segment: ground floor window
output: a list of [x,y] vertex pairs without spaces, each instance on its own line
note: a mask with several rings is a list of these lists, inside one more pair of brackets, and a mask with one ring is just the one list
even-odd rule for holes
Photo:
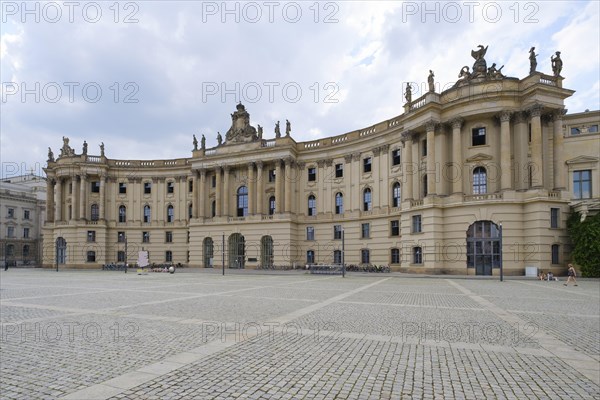
[[172,262],[173,260],[172,251],[166,251],[165,254],[165,261],[168,262]]
[[334,264],[341,264],[342,262],[342,254],[341,250],[335,250],[333,254],[334,261]]
[[559,250],[560,248],[558,244],[555,244],[551,246],[551,260],[552,264],[559,264]]
[[423,263],[422,254],[422,248],[418,246],[414,247],[413,248],[413,264],[421,264]]
[[315,262],[315,254],[313,250],[308,250],[306,256],[306,263],[309,264],[314,264]]
[[95,262],[96,260],[96,256],[95,251],[88,251],[87,254],[87,262]]
[[397,248],[392,248],[390,251],[390,256],[391,264],[400,264],[400,250]]
[[369,249],[362,249],[361,252],[361,262],[362,264],[366,264],[370,263],[370,253]]

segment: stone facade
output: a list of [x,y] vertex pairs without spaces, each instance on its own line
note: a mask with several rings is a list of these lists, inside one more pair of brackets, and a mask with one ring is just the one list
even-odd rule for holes
[[42,258],[42,227],[46,218],[45,212],[46,202],[46,178],[32,174],[17,176],[0,180],[0,265],[4,266],[6,261],[13,266],[32,265],[39,265]]
[[138,250],[149,250],[151,263],[170,261],[196,267],[220,266],[254,268],[284,265],[339,262],[343,243],[345,264],[389,264],[393,270],[429,273],[472,274],[498,274],[500,262],[506,274],[523,274],[526,265],[561,273],[570,258],[566,222],[572,204],[596,209],[600,195],[598,150],[600,146],[600,111],[567,115],[563,101],[575,92],[562,87],[563,78],[534,71],[523,79],[504,77],[498,69],[487,75],[480,64],[476,73],[460,79],[454,87],[439,94],[433,91],[406,103],[402,115],[343,135],[299,143],[288,135],[266,140],[250,124],[250,118],[243,105],[238,105],[224,143],[212,149],[195,148],[190,158],[167,160],[114,160],[101,156],[80,155],[63,148],[57,161],[51,156],[47,166],[49,215],[45,226],[44,259],[47,266],[54,264],[57,238],[66,241],[58,261],[72,267],[97,267],[102,263],[124,260],[124,235],[128,240],[127,262],[135,261]]

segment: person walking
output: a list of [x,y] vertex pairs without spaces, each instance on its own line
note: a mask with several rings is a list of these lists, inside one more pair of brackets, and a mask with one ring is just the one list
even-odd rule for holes
[[574,284],[574,286],[578,286],[575,278],[576,276],[576,272],[572,264],[568,264],[568,274],[567,272],[568,277],[566,283],[564,283],[564,286],[568,286],[568,283],[572,280]]

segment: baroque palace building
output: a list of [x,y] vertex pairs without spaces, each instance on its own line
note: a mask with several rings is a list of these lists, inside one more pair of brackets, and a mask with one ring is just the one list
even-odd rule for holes
[[47,169],[48,217],[44,227],[44,265],[93,268],[108,262],[134,262],[140,249],[149,251],[150,263],[174,262],[196,267],[259,268],[317,263],[384,264],[402,272],[498,275],[501,263],[505,274],[523,274],[527,265],[561,274],[570,258],[566,220],[572,209],[589,213],[599,209],[600,189],[599,179],[600,111],[567,115],[563,101],[575,92],[563,87],[562,61],[553,59],[553,75],[537,72],[534,53],[530,75],[522,79],[507,77],[494,66],[488,67],[484,57],[487,49],[481,46],[471,54],[475,60],[472,70],[464,66],[454,87],[437,94],[431,72],[428,93],[414,100],[409,85],[402,115],[343,135],[297,143],[290,135],[289,122],[282,136],[277,122],[274,139],[263,139],[260,125],[255,129],[243,104],[238,105],[224,141],[218,136],[219,146],[206,149],[204,136],[199,147],[195,137],[192,157],[168,160],[115,160],[105,157],[103,144],[100,155],[88,155],[86,143],[81,154],[76,154],[64,137],[60,156],[55,160],[50,149]]

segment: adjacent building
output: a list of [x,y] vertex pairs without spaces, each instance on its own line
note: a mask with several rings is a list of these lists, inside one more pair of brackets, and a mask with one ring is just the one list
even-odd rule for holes
[[206,148],[204,137],[199,147],[196,139],[191,157],[168,160],[116,160],[105,157],[103,146],[100,155],[87,155],[87,146],[77,155],[64,137],[60,156],[55,160],[51,153],[47,165],[48,218],[44,228],[44,265],[51,266],[55,261],[73,267],[95,268],[106,262],[134,262],[138,250],[148,250],[151,263],[182,263],[191,267],[268,268],[274,266],[319,263],[386,264],[399,271],[458,274],[497,274],[502,264],[506,274],[522,274],[528,265],[561,273],[570,258],[566,220],[573,206],[590,211],[599,208],[600,111],[567,114],[563,101],[575,92],[564,87],[560,70],[551,75],[535,71],[522,79],[507,77],[484,59],[486,48],[473,53],[473,71],[463,68],[459,81],[451,88],[437,94],[431,76],[429,92],[414,100],[409,89],[400,115],[348,133],[307,142],[295,142],[288,122],[282,135],[277,124],[275,138],[263,138],[262,128],[251,126],[249,113],[241,103],[231,117],[231,128],[215,148]]
[[26,175],[21,175],[0,180],[0,265],[4,266],[6,261],[11,266],[39,266],[42,259],[42,227],[46,218],[46,178],[31,173]]

